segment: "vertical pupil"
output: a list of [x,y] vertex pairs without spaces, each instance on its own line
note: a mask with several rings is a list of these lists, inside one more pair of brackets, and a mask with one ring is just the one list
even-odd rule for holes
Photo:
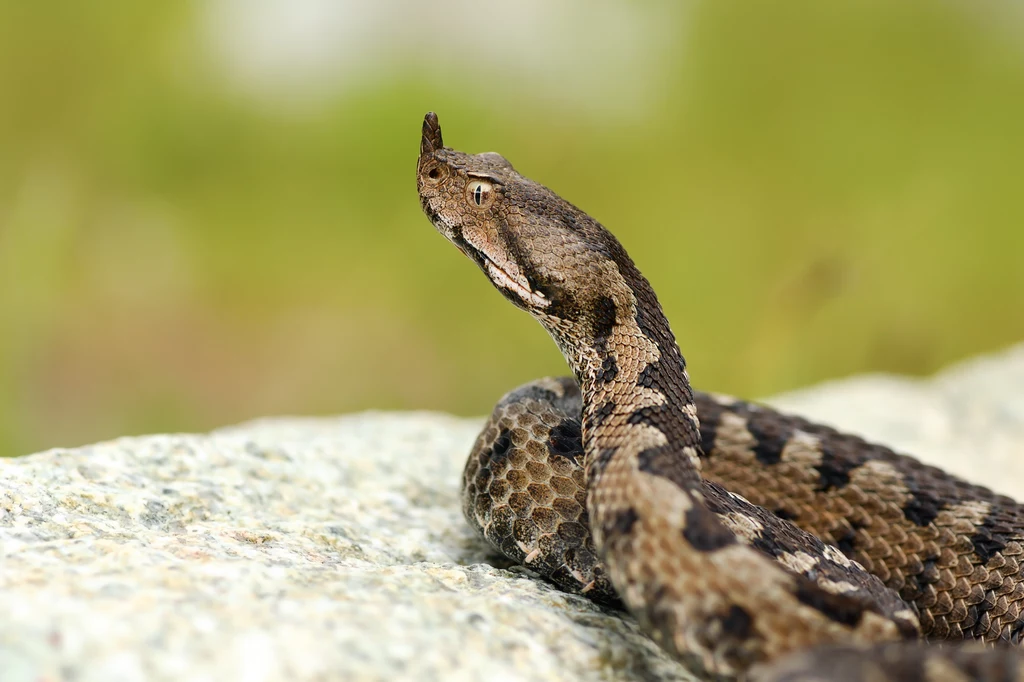
[[474,191],[474,199],[477,205],[482,205],[483,192],[482,185],[478,184]]

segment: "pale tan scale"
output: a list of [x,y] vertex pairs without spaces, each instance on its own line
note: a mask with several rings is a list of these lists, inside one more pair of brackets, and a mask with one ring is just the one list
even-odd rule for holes
[[820,440],[813,435],[797,431],[787,442],[781,453],[781,461],[794,464],[806,469],[816,467],[821,464],[823,455]]
[[755,456],[753,449],[756,442],[753,436],[746,428],[746,421],[738,415],[726,413],[723,417],[722,423],[723,427],[715,443],[716,448],[733,452],[738,458],[753,460]]

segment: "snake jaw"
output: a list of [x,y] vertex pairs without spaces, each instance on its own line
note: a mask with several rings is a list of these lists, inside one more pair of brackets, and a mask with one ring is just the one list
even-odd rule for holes
[[[519,300],[526,308],[548,308],[551,304],[551,300],[543,294],[533,289],[526,277],[522,275],[517,266],[515,274],[499,265],[484,251],[473,244],[462,236],[453,235],[448,238],[467,256],[477,264],[499,291],[506,292],[512,297]],[[513,262],[508,262],[512,267],[517,265]]]
[[545,308],[551,306],[551,301],[542,294],[523,285],[484,255],[483,261],[485,272],[494,284],[500,288],[507,289],[534,307]]

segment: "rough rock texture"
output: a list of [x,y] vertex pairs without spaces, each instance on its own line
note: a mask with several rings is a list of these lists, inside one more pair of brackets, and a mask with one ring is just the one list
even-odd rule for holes
[[[457,480],[479,422],[432,414],[364,414],[331,419],[267,419],[201,436],[150,436],[0,461],[0,681],[35,681],[233,680],[666,680],[687,679],[686,673],[637,632],[633,621],[561,593],[505,565],[470,533],[459,512]],[[1024,345],[1003,354],[964,363],[926,382],[875,376],[858,378],[779,397],[776,404],[871,436],[1024,499],[1024,437]]]

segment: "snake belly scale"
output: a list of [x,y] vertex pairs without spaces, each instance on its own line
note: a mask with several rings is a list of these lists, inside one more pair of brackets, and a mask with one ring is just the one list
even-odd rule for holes
[[[574,379],[542,379],[511,392],[500,401],[473,448],[462,482],[465,517],[500,550],[566,589],[625,606],[657,643],[698,674],[714,679],[1024,680],[1024,665],[1016,648],[1024,637],[1024,510],[1015,502],[853,436],[751,404],[693,391],[678,345],[653,290],[614,236],[595,220],[547,188],[518,174],[507,160],[495,153],[469,155],[444,146],[437,115],[426,114],[416,176],[421,206],[437,230],[476,264],[504,297],[533,316],[549,332],[573,371]],[[936,646],[930,642],[975,639],[991,646]]]

